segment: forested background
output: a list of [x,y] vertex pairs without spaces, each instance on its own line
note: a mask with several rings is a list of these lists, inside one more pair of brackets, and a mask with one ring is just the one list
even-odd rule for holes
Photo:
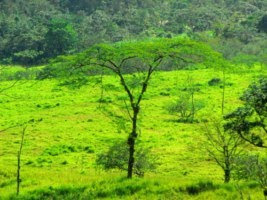
[[266,62],[266,50],[267,42],[266,38],[267,28],[267,0],[170,0],[166,1],[162,0],[0,0],[0,62],[3,64],[19,64],[27,66],[45,63],[49,59],[64,54],[76,53],[87,48],[96,43],[105,42],[114,42],[124,40],[145,38],[152,37],[172,37],[178,34],[184,34],[198,40],[203,40],[211,45],[217,50],[223,53],[226,58],[249,64],[259,61]]

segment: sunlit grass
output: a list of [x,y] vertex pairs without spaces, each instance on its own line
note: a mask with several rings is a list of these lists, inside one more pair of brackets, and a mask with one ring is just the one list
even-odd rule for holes
[[[106,194],[111,194],[111,198],[120,199],[156,199],[160,197],[164,199],[220,199],[236,199],[239,194],[234,188],[232,192],[221,187],[213,191],[206,191],[195,196],[189,195],[182,192],[178,188],[191,184],[195,184],[200,180],[209,180],[221,185],[223,181],[223,172],[207,155],[203,148],[203,135],[200,123],[190,124],[176,123],[177,117],[169,114],[165,106],[177,97],[183,88],[189,74],[201,90],[196,94],[196,99],[205,101],[205,108],[198,113],[197,117],[200,121],[208,119],[213,116],[220,115],[222,92],[220,86],[209,86],[208,81],[213,78],[221,78],[221,72],[212,70],[185,70],[169,72],[157,72],[153,77],[141,106],[141,114],[139,142],[151,147],[153,152],[157,157],[158,166],[156,171],[147,173],[144,179],[135,179],[131,181],[121,179],[127,174],[117,171],[105,172],[95,167],[96,155],[107,149],[115,140],[127,138],[127,134],[119,130],[116,124],[104,113],[99,108],[99,100],[101,92],[101,88],[92,83],[80,89],[74,90],[58,86],[58,81],[54,80],[36,81],[28,81],[17,85],[1,95],[0,122],[2,129],[18,124],[28,124],[22,155],[22,168],[21,175],[23,181],[21,187],[23,193],[33,190],[48,187],[73,186],[78,188],[86,186],[89,191],[92,183],[103,181],[103,185],[99,185],[97,190],[102,191],[104,186],[112,189]],[[0,197],[5,197],[16,192],[16,158],[22,127],[16,127],[0,133]],[[227,73],[226,104],[226,113],[234,109],[241,103],[239,97],[247,86],[264,72],[255,69],[245,73]],[[119,100],[125,95],[115,76],[105,76],[104,84],[113,85],[116,89],[104,91],[104,98],[110,98],[113,111],[127,117],[127,113],[116,107],[113,103],[123,105],[123,101]],[[123,195],[116,196],[115,188],[119,188],[128,182],[145,186],[132,194],[127,192]],[[260,188],[249,189],[252,199],[262,199]],[[9,81],[1,83],[1,86],[10,85]]]

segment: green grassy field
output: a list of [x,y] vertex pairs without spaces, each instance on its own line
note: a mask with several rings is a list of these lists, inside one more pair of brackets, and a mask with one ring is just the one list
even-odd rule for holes
[[[221,72],[209,69],[201,70],[186,70],[167,72],[157,72],[153,76],[141,108],[141,132],[138,143],[152,148],[152,153],[156,156],[158,165],[155,171],[146,173],[144,178],[125,179],[126,172],[116,171],[103,171],[95,165],[96,155],[106,150],[116,141],[120,139],[126,140],[128,135],[109,117],[99,109],[99,101],[102,89],[93,82],[78,89],[70,89],[59,85],[59,80],[29,81],[21,81],[14,87],[1,94],[0,121],[1,129],[28,122],[27,130],[22,154],[21,185],[21,199],[76,199],[98,199],[102,198],[113,199],[240,199],[239,191],[235,189],[235,183],[223,184],[223,172],[208,156],[203,147],[204,139],[201,122],[192,124],[178,123],[176,116],[170,115],[166,109],[166,105],[176,98],[183,89],[189,74],[199,86],[200,90],[195,98],[204,102],[206,107],[197,114],[197,119],[204,120],[220,115],[221,107],[222,89],[218,86],[209,86],[207,82],[213,78],[221,78]],[[21,136],[22,127],[15,127],[0,133],[0,199],[15,198],[17,153]],[[238,72],[227,73],[226,102],[226,114],[241,104],[239,97],[249,84],[265,72],[256,67],[252,69],[239,69]],[[125,95],[116,77],[107,75],[104,79],[104,98],[108,101],[113,113],[127,117],[125,112],[119,108],[123,103]],[[256,183],[241,183],[241,187],[246,198],[249,196],[253,199],[263,199],[262,191]],[[202,184],[204,189],[197,194],[190,194],[190,187],[197,187]],[[2,81],[1,87],[10,85],[13,81]],[[247,151],[256,151],[252,147],[248,146]]]

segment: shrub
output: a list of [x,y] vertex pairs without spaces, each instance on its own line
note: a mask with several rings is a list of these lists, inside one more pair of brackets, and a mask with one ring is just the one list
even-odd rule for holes
[[209,87],[210,86],[215,86],[220,84],[221,83],[221,79],[219,78],[214,78],[212,79],[208,82]]
[[[117,142],[109,148],[110,149],[106,152],[98,155],[96,160],[96,164],[103,167],[103,168],[107,170],[112,169],[127,170],[128,162],[128,156],[129,152],[127,143],[123,142]],[[144,176],[145,171],[155,169],[156,166],[154,161],[154,157],[150,155],[151,152],[149,148],[139,147],[136,151],[135,156],[134,173],[140,177]]]
[[[263,190],[263,193],[266,198],[267,194],[267,157],[261,158],[257,155],[243,155],[235,159],[234,177],[236,180],[240,180],[255,181],[260,185]],[[254,184],[248,186],[252,188],[256,185]]]
[[242,180],[250,180],[257,181],[263,188],[267,188],[267,158],[261,158],[257,155],[242,155],[244,156],[239,156],[239,157],[235,159],[234,178],[238,180],[244,179]]
[[190,94],[182,94],[184,95],[180,95],[178,99],[174,102],[170,103],[167,107],[168,112],[171,114],[177,115],[179,118],[178,122],[187,122],[192,123],[195,121],[195,117],[196,113],[204,107],[204,103],[201,101],[197,101],[196,103],[193,99],[193,102]]

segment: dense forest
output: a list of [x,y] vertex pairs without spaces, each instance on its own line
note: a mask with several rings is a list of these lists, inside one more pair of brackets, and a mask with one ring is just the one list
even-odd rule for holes
[[127,39],[132,39],[154,37],[172,37],[178,34],[185,34],[191,37],[207,41],[222,53],[228,58],[242,60],[248,60],[248,54],[251,59],[263,59],[261,55],[266,53],[266,43],[267,21],[267,2],[264,0],[207,0],[203,1],[195,0],[170,0],[168,1],[156,0],[47,0],[1,0],[0,5],[0,58],[2,63],[7,64],[15,63],[26,65],[33,65],[44,63],[49,59],[62,54],[66,54],[78,52],[100,42],[115,42]]
[[89,200],[102,199],[145,200],[150,199],[191,200],[254,200],[267,199],[267,0],[262,0],[0,0],[0,200]]

